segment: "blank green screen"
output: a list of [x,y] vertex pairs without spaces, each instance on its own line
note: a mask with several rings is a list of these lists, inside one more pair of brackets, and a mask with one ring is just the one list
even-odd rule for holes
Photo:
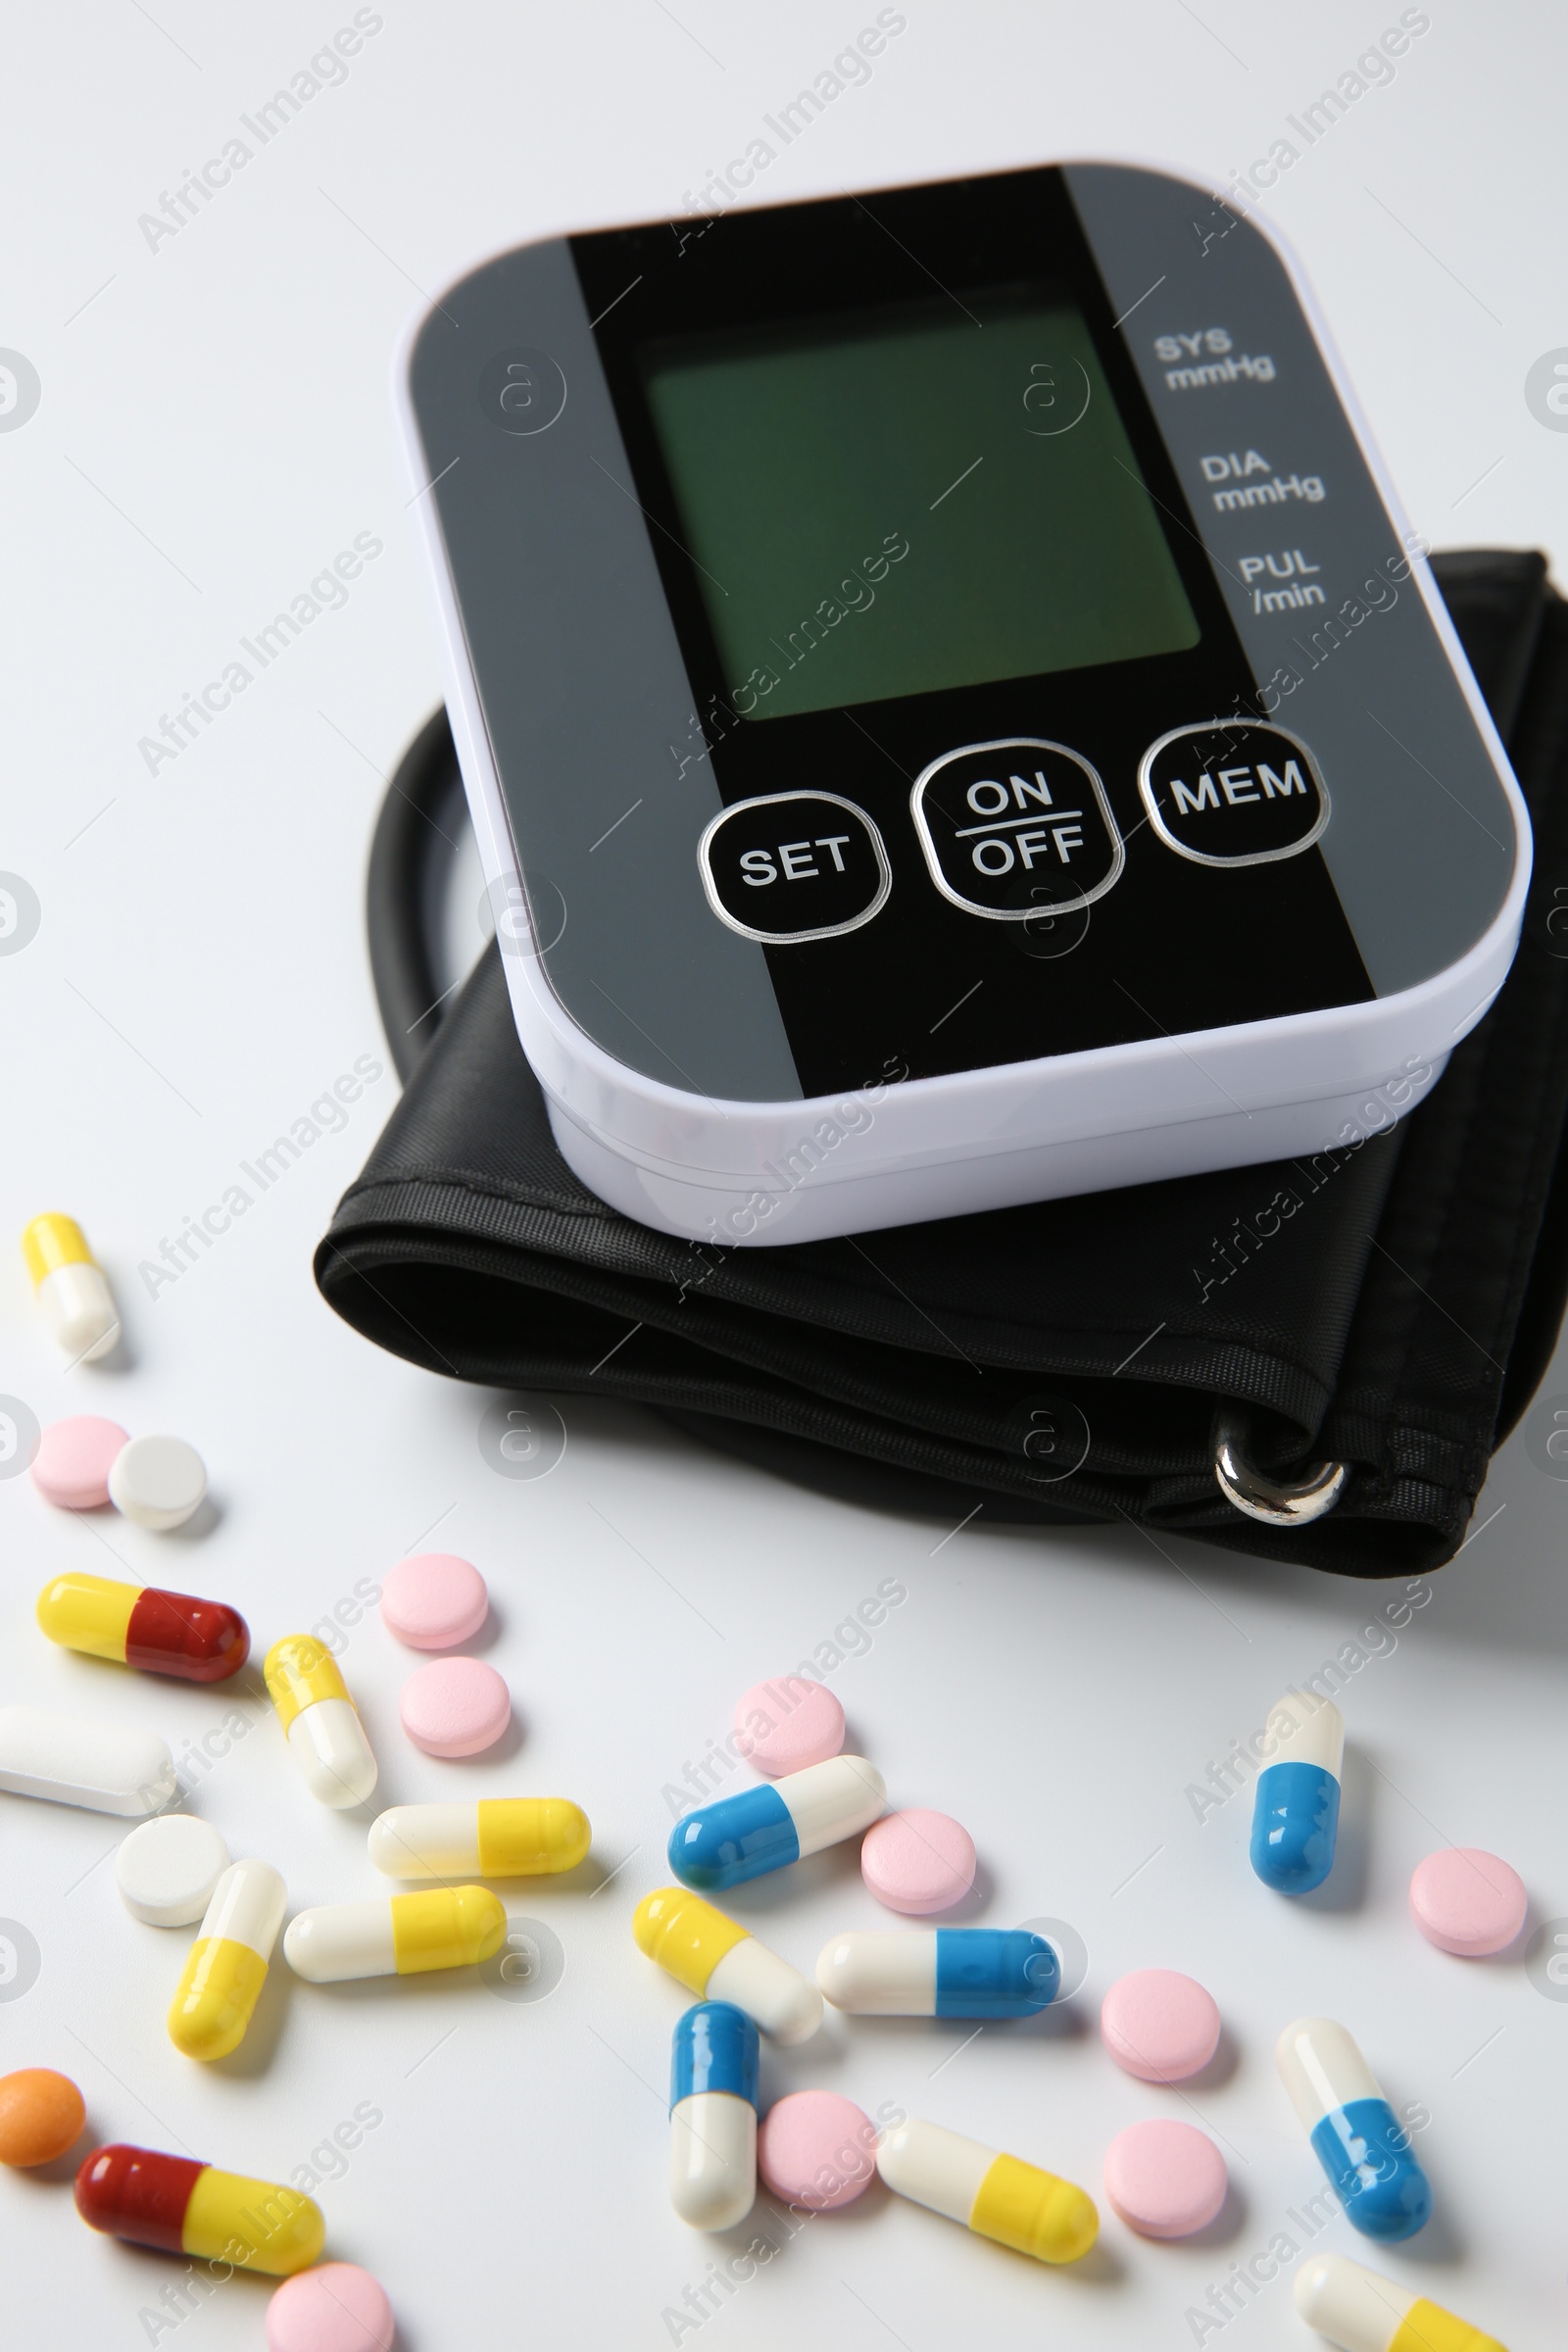
[[868,331],[751,331],[665,344],[644,355],[644,386],[730,694],[744,714],[758,719],[1155,655],[1195,645],[1200,634],[1081,314],[1068,304],[995,299],[923,305]]

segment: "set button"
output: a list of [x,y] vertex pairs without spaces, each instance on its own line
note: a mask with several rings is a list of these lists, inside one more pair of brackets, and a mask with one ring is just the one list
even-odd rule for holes
[[1247,866],[1300,855],[1320,838],[1329,819],[1329,797],[1314,759],[1298,739],[1268,723],[1232,719],[1185,726],[1162,735],[1143,754],[1138,785],[1154,834],[1170,850],[1193,862],[1212,866]]
[[1004,739],[958,748],[934,760],[918,777],[911,797],[911,814],[932,881],[944,896],[966,912],[995,920],[1022,921],[1086,906],[1111,889],[1122,871],[1126,856],[1099,774],[1081,755],[1045,739]]
[[708,825],[699,844],[698,860],[704,887],[713,911],[732,931],[764,944],[801,944],[844,935],[874,919],[891,890],[891,869],[880,831],[867,813],[852,802],[828,793],[797,791],[746,800],[722,811]]

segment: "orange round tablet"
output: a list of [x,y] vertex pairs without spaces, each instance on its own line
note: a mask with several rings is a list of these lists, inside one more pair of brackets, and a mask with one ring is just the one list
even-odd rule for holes
[[85,2118],[84,2102],[76,2085],[66,2077],[47,2068],[23,2069],[0,2079],[0,2163],[20,2169],[50,2163],[70,2150],[82,2132]]

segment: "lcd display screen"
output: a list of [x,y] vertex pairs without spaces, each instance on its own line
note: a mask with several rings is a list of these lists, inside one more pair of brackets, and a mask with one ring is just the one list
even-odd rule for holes
[[733,708],[755,720],[1135,659],[1192,647],[1200,633],[1082,313],[1071,303],[1025,294],[942,299],[855,322],[720,332],[644,346],[639,359],[644,390]]

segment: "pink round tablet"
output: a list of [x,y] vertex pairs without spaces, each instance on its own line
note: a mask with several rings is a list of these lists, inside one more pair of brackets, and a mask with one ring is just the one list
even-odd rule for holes
[[1102,2006],[1101,2029],[1107,2051],[1125,2071],[1147,2082],[1179,2082],[1200,2071],[1215,2054],[1221,2030],[1220,2014],[1211,1995],[1194,1980],[1178,1972],[1151,1969],[1128,1974],[1111,1986]]
[[455,1555],[432,1553],[405,1558],[392,1568],[383,1582],[379,1612],[388,1631],[406,1645],[422,1650],[450,1649],[466,1641],[485,1623],[489,1605],[486,1582],[474,1565]]
[[887,1907],[907,1915],[923,1915],[944,1912],[962,1900],[973,1885],[976,1866],[975,1846],[967,1832],[954,1819],[927,1809],[913,1808],[885,1816],[866,1833],[861,1849],[862,1876],[869,1890]]
[[876,2127],[851,2100],[830,2091],[813,2090],[791,2093],[771,2105],[759,2127],[757,2145],[758,2167],[768,2189],[780,2199],[817,2211],[831,2211],[850,2204],[862,2193],[875,2174]]
[[1114,2210],[1130,2228],[1151,2238],[1175,2239],[1201,2230],[1219,2214],[1227,2194],[1227,2172],[1222,2153],[1206,2135],[1187,2123],[1171,2120],[1150,2120],[1135,2124],[1118,2134],[1106,2152],[1103,2177],[1106,2195]]
[[1411,1915],[1423,1935],[1437,1947],[1461,1956],[1479,1957],[1498,1952],[1514,1941],[1525,1924],[1529,1898],[1523,1882],[1508,1864],[1482,1849],[1448,1848],[1430,1855],[1414,1871],[1408,1891]]
[[329,2262],[290,2277],[272,2295],[265,2315],[268,2352],[391,2352],[395,2331],[391,2307],[383,2288],[368,2273],[351,2264]]
[[80,1416],[60,1420],[44,1428],[29,1471],[34,1484],[49,1502],[69,1509],[83,1510],[105,1505],[109,1500],[108,1475],[116,1458],[129,1442],[126,1431],[110,1420],[94,1416]]
[[743,1755],[761,1773],[772,1778],[790,1774],[840,1754],[846,1735],[844,1711],[837,1697],[823,1686],[794,1675],[750,1688],[737,1704],[733,1724]]
[[503,1677],[483,1661],[463,1657],[433,1661],[417,1669],[404,1685],[399,1709],[404,1731],[415,1744],[432,1755],[455,1758],[476,1754],[492,1746],[505,1733],[511,1718],[510,1691]]

